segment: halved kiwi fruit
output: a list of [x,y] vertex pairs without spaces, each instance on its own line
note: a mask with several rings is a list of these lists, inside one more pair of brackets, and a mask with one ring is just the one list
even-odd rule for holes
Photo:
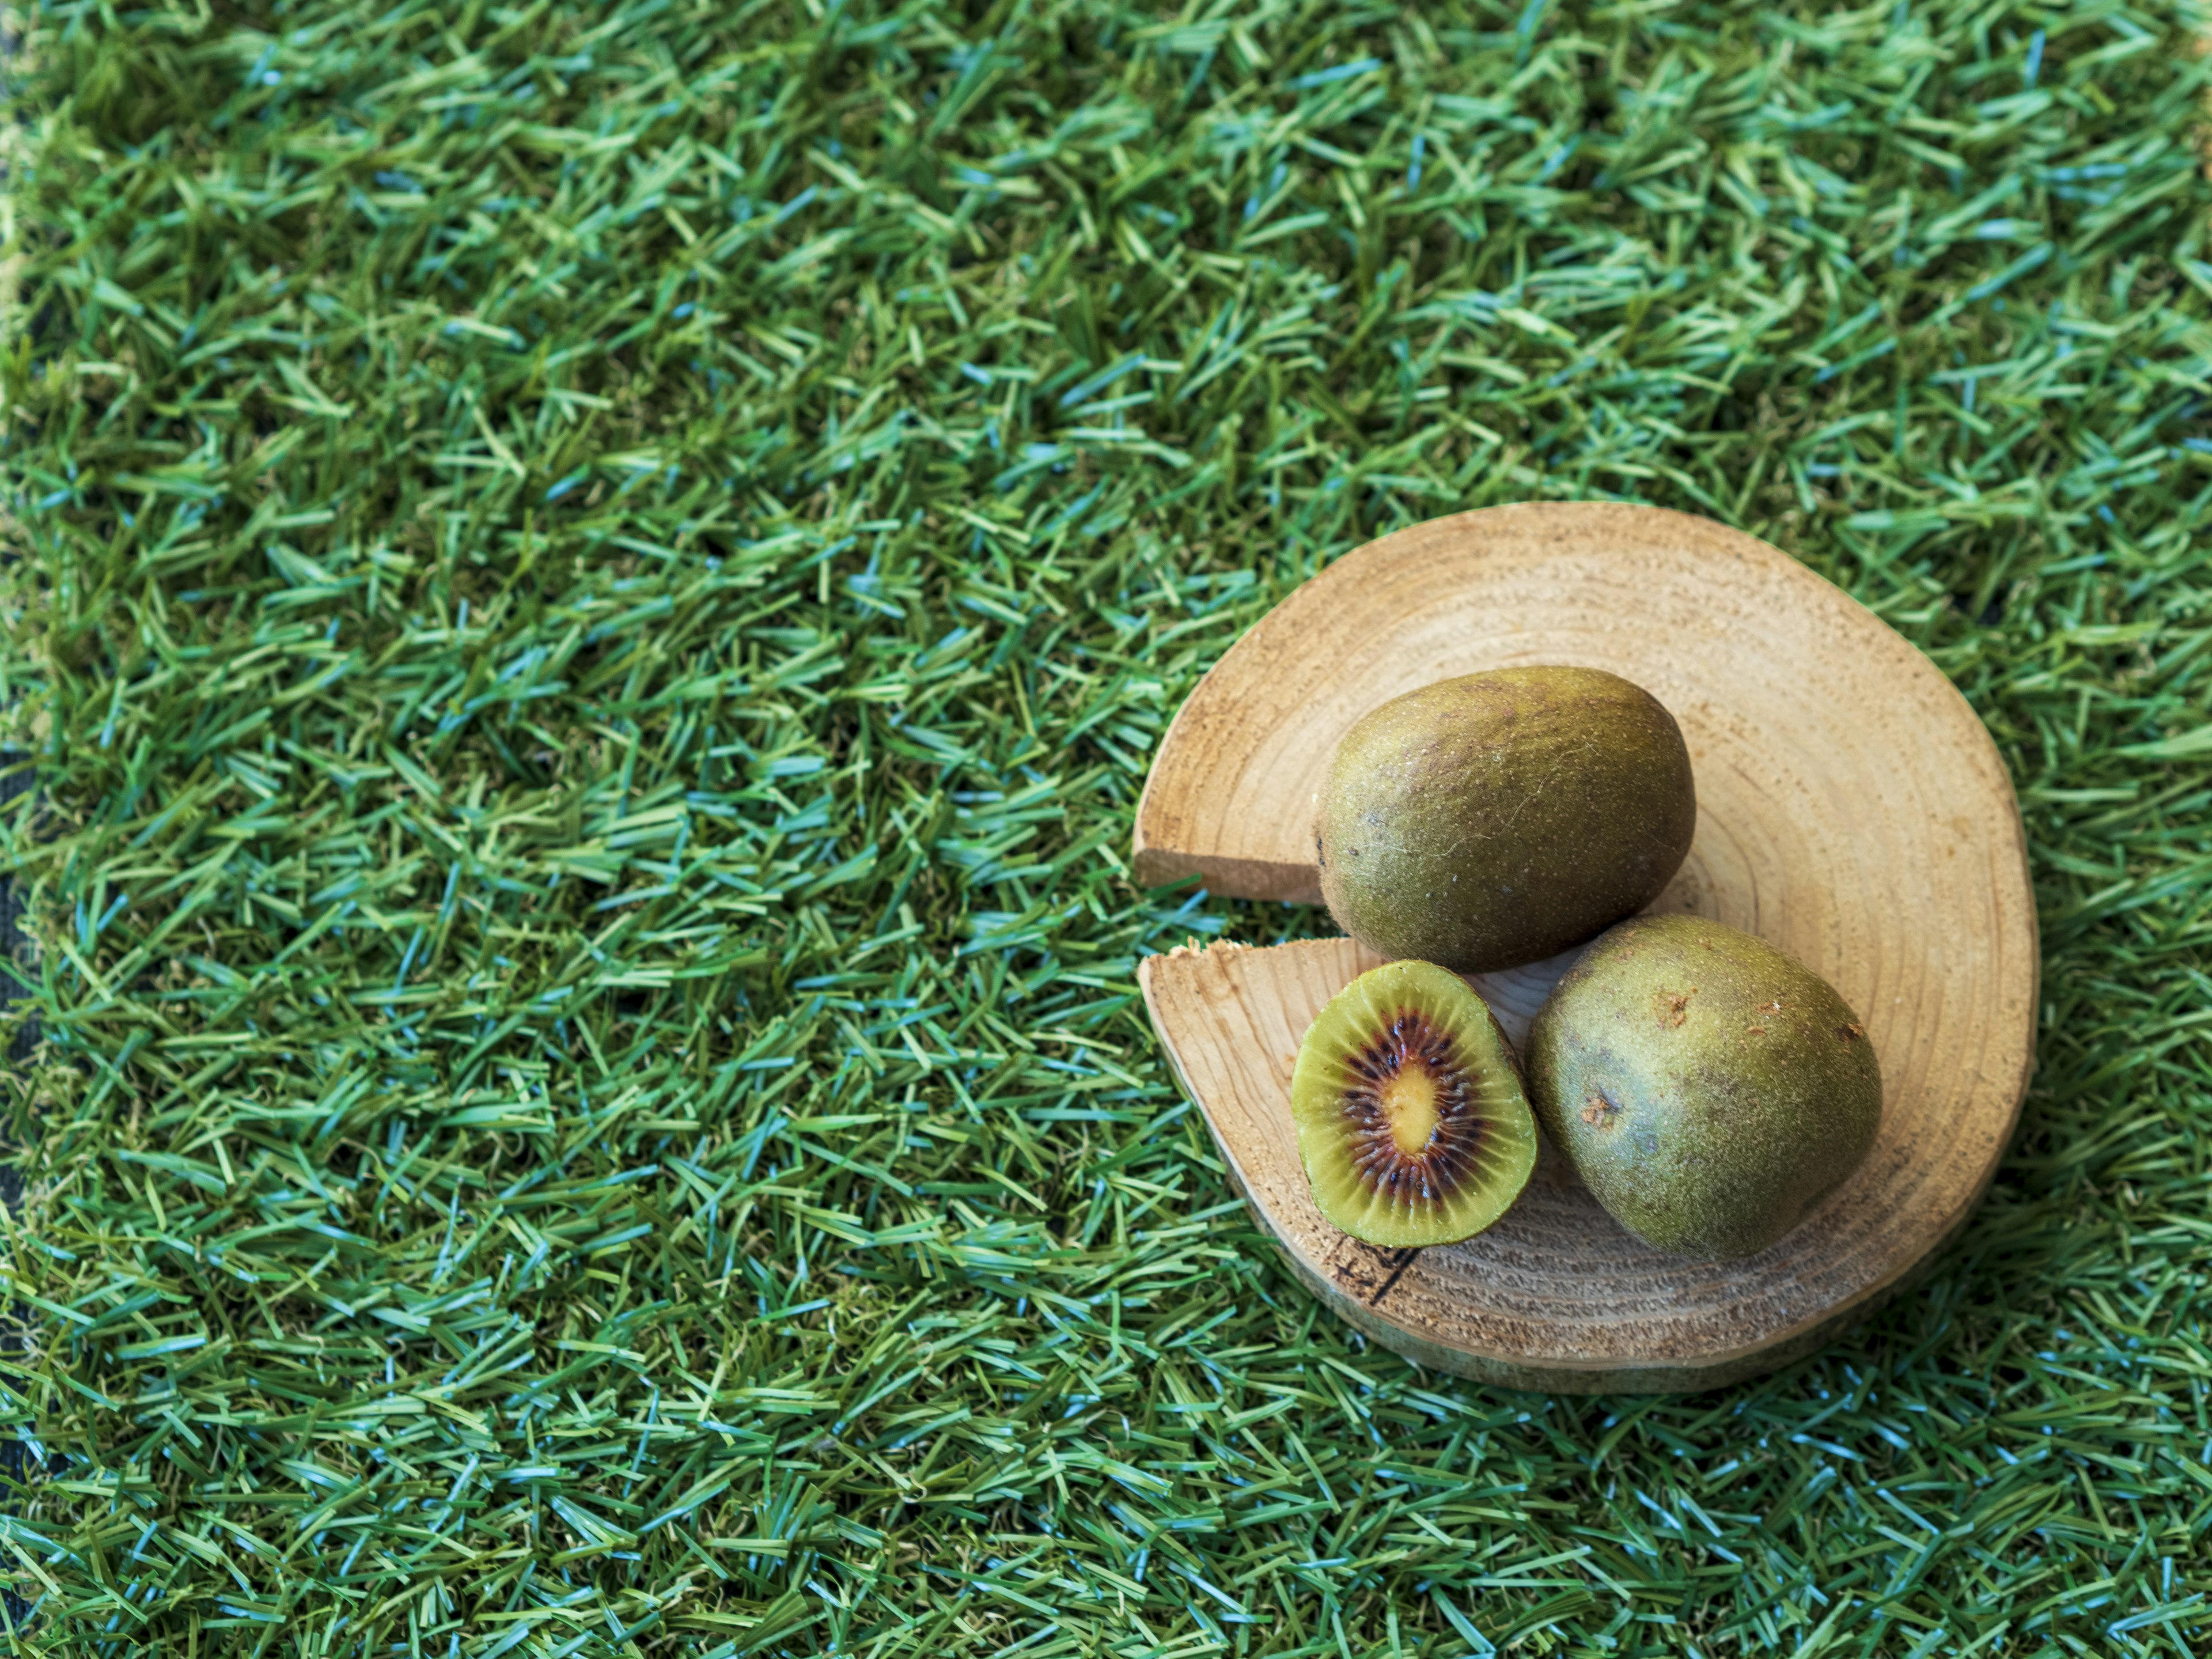
[[1316,1018],[1304,1040],[1293,1074],[1291,1098],[1302,1159],[1323,1217],[1354,1237],[1385,1248],[1437,1245],[1465,1239],[1489,1227],[1519,1196],[1537,1156],[1534,1124],[1512,1050],[1486,1003],[1462,978],[1432,963],[1409,960],[1390,963],[1355,978]]

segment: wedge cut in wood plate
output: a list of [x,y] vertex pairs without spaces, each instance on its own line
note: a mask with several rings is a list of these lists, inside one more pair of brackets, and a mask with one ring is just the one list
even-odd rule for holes
[[[1654,693],[1680,722],[1692,756],[1699,817],[1689,859],[1654,909],[1692,912],[1755,933],[1829,979],[1866,1023],[1883,1071],[1886,1103],[1878,1142],[1862,1167],[1805,1224],[1756,1258],[1701,1262],[1653,1250],[1615,1224],[1547,1146],[1524,1195],[1492,1230],[1462,1244],[1388,1253],[1353,1241],[1320,1218],[1300,1165],[1287,1089],[1301,1038],[1330,996],[1379,958],[1345,938],[1253,949],[1225,943],[1146,958],[1139,974],[1156,1031],[1261,1223],[1325,1303],[1375,1340],[1423,1364],[1507,1386],[1572,1391],[1684,1391],[1724,1383],[1799,1357],[1895,1292],[1962,1225],[1990,1179],[2015,1121],[2032,1060],[2039,970],[2035,918],[2017,803],[1996,746],[1965,701],[1926,658],[1867,610],[1772,547],[1711,521],[1659,509],[1612,504],[1534,504],[1476,511],[1410,527],[1348,554],[1269,612],[1199,684],[1161,743],[1138,811],[1133,867],[1150,884],[1196,876],[1217,895],[1318,902],[1312,802],[1340,735],[1370,708],[1433,680],[1510,665],[1570,664],[1613,671]],[[1474,978],[1516,1043],[1572,952],[1542,965]]]

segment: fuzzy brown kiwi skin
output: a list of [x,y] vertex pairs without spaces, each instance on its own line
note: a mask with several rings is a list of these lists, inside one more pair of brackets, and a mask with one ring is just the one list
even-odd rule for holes
[[1754,937],[1691,915],[1635,917],[1603,934],[1560,981],[1533,1024],[1525,1055],[1529,1097],[1540,1124],[1602,1206],[1629,1231],[1659,1249],[1711,1261],[1750,1256],[1783,1237],[1856,1170],[1876,1138],[1883,1091],[1874,1045],[1841,995],[1805,965]]
[[1340,927],[1386,957],[1428,960],[1460,972],[1485,972],[1553,956],[1644,907],[1666,886],[1686,855],[1697,818],[1690,759],[1679,727],[1663,706],[1636,684],[1604,672],[1563,665],[1497,670],[1435,683],[1371,710],[1341,739],[1316,802],[1316,840],[1323,899]]

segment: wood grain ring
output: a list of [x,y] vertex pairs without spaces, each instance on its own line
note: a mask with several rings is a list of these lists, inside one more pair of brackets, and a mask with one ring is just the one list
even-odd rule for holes
[[[1376,1340],[1423,1364],[1504,1385],[1565,1390],[1695,1390],[1795,1358],[1891,1295],[1959,1228],[1988,1184],[2014,1123],[2032,1062],[2039,969],[2034,908],[2016,800],[1996,746],[1955,688],[1911,645],[1838,590],[1760,541],[1693,516],[1622,504],[1533,504],[1477,511],[1411,527],[1350,553],[1273,610],[1201,680],[1161,743],[1138,814],[1134,870],[1147,883],[1196,876],[1222,896],[1317,902],[1310,829],[1313,796],[1340,734],[1369,708],[1434,679],[1510,664],[1574,663],[1618,672],[1656,694],[1681,723],[1695,765],[1700,817],[1690,858],[1655,908],[1693,911],[1756,933],[1804,960],[1832,981],[1869,1025],[1886,1076],[1883,1129],[1866,1164],[1814,1218],[1763,1255],[1739,1263],[1701,1263],[1652,1251],[1613,1224],[1547,1147],[1525,1196],[1496,1227],[1466,1243],[1407,1254],[1371,1250],[1321,1219],[1300,1170],[1286,1091],[1305,1026],[1335,990],[1377,959],[1346,939],[1252,950],[1227,945],[1147,958],[1139,974],[1156,1031],[1261,1224],[1326,1304]],[[1475,981],[1516,1042],[1569,957]]]

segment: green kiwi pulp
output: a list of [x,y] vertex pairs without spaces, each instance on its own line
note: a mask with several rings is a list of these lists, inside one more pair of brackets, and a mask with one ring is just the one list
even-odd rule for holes
[[1363,974],[1334,998],[1309,1029],[1297,1058],[1291,1092],[1301,1156],[1318,1207],[1327,1219],[1356,1238],[1386,1249],[1443,1244],[1471,1237],[1493,1224],[1521,1194],[1537,1155],[1534,1124],[1511,1048],[1486,1003],[1455,974],[1423,961],[1398,961]]

